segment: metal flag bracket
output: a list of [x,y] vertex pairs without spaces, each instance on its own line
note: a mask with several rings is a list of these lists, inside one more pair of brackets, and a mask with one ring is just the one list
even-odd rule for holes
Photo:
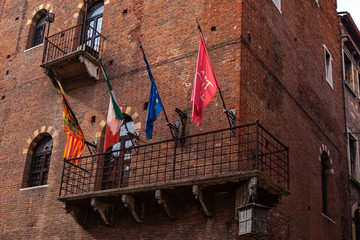
[[[236,114],[236,110],[234,109],[230,111],[229,110],[225,108],[223,111],[226,115],[230,126],[231,128],[234,127],[235,127]],[[235,133],[234,130],[231,130],[231,132],[234,136]]]
[[167,122],[166,124],[169,128],[173,137],[173,138],[177,138],[178,134],[179,126],[179,122],[176,122],[175,125],[170,123],[171,122]]
[[187,114],[185,110],[183,111],[182,112],[179,108],[175,108],[175,110],[178,114],[180,118],[182,126],[181,137],[184,137],[185,136],[185,132],[187,119]]
[[96,140],[92,143],[91,143],[87,141],[84,142],[86,145],[91,155],[95,155],[97,152],[97,140]]
[[[128,130],[127,134],[131,139],[133,146],[138,146],[139,144],[139,140],[140,130],[137,130],[136,134],[132,133],[129,131]],[[125,124],[126,128],[128,127]]]
[[[187,119],[187,115],[185,111],[181,111],[179,108],[175,108],[176,113],[179,115],[182,127],[181,137],[185,136],[185,128]],[[179,136],[179,126],[180,126],[179,122],[176,122],[175,125],[170,123],[170,122],[165,123],[167,124],[170,130],[173,137],[174,138],[180,137]]]

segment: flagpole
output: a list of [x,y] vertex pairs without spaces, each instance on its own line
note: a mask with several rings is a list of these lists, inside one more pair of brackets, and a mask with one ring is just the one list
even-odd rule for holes
[[[59,77],[56,73],[56,71],[52,69],[54,76],[61,91],[63,95],[67,98],[67,97],[63,88],[60,82]],[[84,136],[84,142],[87,146],[89,149],[89,146],[94,148],[96,154],[97,144],[93,144],[87,141],[86,140]],[[89,150],[89,151],[91,154],[93,153]]]
[[[227,110],[225,102],[223,98],[223,97],[220,87],[218,86],[219,91],[220,95],[223,105],[224,109]],[[203,37],[203,33],[200,26],[198,19],[196,17],[196,21],[198,26],[197,26],[199,31]]]
[[[235,125],[235,116],[236,110],[229,111],[226,107],[226,105],[223,97],[222,92],[219,86],[218,87],[218,88],[220,95],[222,103],[224,108],[224,112],[227,116],[227,117],[230,127],[234,127]],[[204,38],[203,33],[200,26],[198,19],[196,17],[197,27],[202,37]],[[205,38],[204,41],[205,43]]]
[[[168,117],[166,113],[165,107],[163,105],[163,112],[165,117],[166,123],[167,121],[166,125],[168,125],[172,136],[174,139],[175,137],[176,136],[178,131],[178,127],[173,125],[173,124],[170,123]],[[139,46],[141,49],[145,62],[148,63],[144,50],[140,41],[139,39]],[[151,82],[154,81],[153,76],[151,79]],[[172,132],[175,131],[175,134]]]

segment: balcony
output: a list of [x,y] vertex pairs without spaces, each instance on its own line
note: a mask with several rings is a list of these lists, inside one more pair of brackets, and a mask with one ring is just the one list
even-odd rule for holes
[[92,82],[96,82],[100,77],[100,66],[99,59],[101,59],[104,46],[105,37],[101,35],[98,31],[87,24],[81,24],[45,38],[43,57],[41,67],[45,69],[46,73],[50,78],[56,87],[57,83],[54,74],[54,70],[59,78],[64,88],[74,88],[80,86],[87,85]]
[[105,224],[112,225],[111,211],[121,202],[130,210],[136,221],[142,222],[144,202],[156,200],[163,205],[169,218],[176,218],[176,207],[174,207],[174,195],[178,199],[187,194],[194,194],[199,201],[206,215],[211,216],[211,192],[237,190],[236,205],[246,204],[245,196],[249,195],[250,187],[255,187],[257,192],[257,203],[271,207],[278,203],[282,195],[288,195],[289,179],[289,170],[288,149],[264,128],[258,123],[246,125],[168,140],[119,150],[65,161],[63,169],[59,198],[64,204],[65,209],[73,215],[79,224],[84,225],[84,215],[91,208],[97,209]]

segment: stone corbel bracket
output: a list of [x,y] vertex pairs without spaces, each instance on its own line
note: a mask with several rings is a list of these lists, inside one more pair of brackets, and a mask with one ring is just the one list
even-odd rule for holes
[[129,209],[133,216],[136,221],[141,223],[142,221],[143,223],[144,210],[145,206],[145,202],[141,201],[141,202],[132,196],[128,194],[122,194],[122,198],[121,199],[124,204],[125,207],[129,208]]
[[238,213],[237,209],[240,207],[246,206],[247,205],[251,202],[255,202],[257,193],[258,181],[257,177],[251,177],[248,181],[244,182],[236,191],[235,208],[235,219],[238,219]]
[[97,80],[101,79],[100,78],[100,70],[99,66],[98,66],[91,61],[87,58],[82,55],[79,56],[79,61],[84,64],[85,67],[87,72],[89,75]]
[[177,208],[176,201],[172,196],[171,196],[165,192],[159,189],[155,191],[155,198],[157,199],[158,203],[158,204],[163,206],[167,214],[170,219],[174,219],[177,217],[176,206]]
[[199,201],[204,212],[209,217],[213,215],[213,209],[212,211],[213,206],[213,202],[212,204],[213,198],[212,193],[207,189],[203,189],[201,186],[197,185],[193,185],[192,190],[193,194],[195,195],[195,199]]
[[115,210],[115,205],[113,204],[111,204],[96,198],[92,198],[91,201],[91,206],[93,207],[94,211],[98,211],[99,214],[102,219],[106,225],[113,225],[113,222]]
[[85,227],[88,213],[88,209],[77,206],[72,205],[68,203],[66,201],[63,203],[63,207],[66,211],[66,213],[71,215],[80,226]]

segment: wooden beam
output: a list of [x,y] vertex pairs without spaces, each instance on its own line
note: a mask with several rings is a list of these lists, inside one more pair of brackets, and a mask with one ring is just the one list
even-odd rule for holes
[[113,223],[115,209],[115,205],[108,203],[97,198],[92,198],[91,201],[91,206],[93,207],[94,211],[98,211],[99,214],[102,219],[106,225],[112,225]]
[[141,202],[132,196],[128,194],[122,194],[122,202],[124,203],[125,207],[129,208],[133,216],[136,221],[141,223],[143,220],[144,210],[145,204],[142,200]]
[[170,219],[174,219],[177,217],[177,213],[176,208],[177,208],[176,201],[173,197],[163,191],[159,189],[155,191],[155,198],[157,199],[158,203],[159,204],[163,206],[167,214]]
[[209,190],[205,189],[198,185],[193,185],[192,190],[193,194],[195,195],[195,199],[196,199],[199,201],[204,212],[207,216],[211,216],[213,215],[212,206],[213,197],[211,192]]

